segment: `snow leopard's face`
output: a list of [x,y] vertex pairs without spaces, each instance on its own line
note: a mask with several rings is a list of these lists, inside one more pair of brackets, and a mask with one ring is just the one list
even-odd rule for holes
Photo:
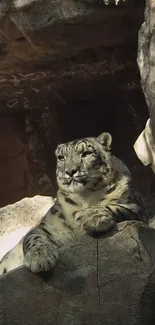
[[97,189],[99,185],[102,181],[102,185],[107,184],[109,179],[111,179],[111,174],[113,173],[112,166],[111,151],[110,153],[112,139],[110,133],[102,133],[99,137],[95,138],[85,138],[78,140],[59,145],[58,146],[55,153],[57,158],[57,168],[56,173],[57,177],[57,181],[59,188],[68,192],[81,192],[85,189],[89,189],[93,191]]

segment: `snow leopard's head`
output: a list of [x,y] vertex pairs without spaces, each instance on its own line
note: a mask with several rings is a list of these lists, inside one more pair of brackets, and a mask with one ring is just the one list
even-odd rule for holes
[[56,171],[57,181],[59,188],[68,192],[81,192],[87,189],[94,191],[110,183],[113,177],[113,171],[111,150],[112,136],[108,133],[103,133],[97,137],[83,138],[79,140],[75,140],[67,143],[58,145],[55,153],[57,158],[57,167]]

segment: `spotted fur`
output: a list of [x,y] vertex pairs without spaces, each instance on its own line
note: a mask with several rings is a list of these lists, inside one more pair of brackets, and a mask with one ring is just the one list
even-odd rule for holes
[[[147,217],[143,206],[139,201],[132,187],[130,172],[123,162],[112,155],[111,150],[112,136],[108,133],[104,133],[96,138],[86,138],[59,145],[56,150],[57,164],[56,172],[58,187],[57,199],[54,205],[48,212],[37,226],[28,233],[19,245],[21,253],[21,246],[23,247],[24,257],[24,264],[28,266],[32,272],[37,272],[50,270],[55,264],[58,257],[59,248],[67,244],[74,242],[76,238],[82,235],[86,232],[90,234],[94,232],[105,232],[109,230],[118,222],[125,220],[138,220],[147,223]],[[6,257],[2,260],[3,269],[7,270],[7,262],[11,253],[9,252]]]

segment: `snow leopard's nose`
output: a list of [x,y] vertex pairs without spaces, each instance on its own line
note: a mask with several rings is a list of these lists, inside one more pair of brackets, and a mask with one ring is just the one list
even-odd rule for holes
[[77,169],[67,169],[69,170],[65,170],[65,174],[67,174],[67,176],[73,177],[73,176],[77,171]]

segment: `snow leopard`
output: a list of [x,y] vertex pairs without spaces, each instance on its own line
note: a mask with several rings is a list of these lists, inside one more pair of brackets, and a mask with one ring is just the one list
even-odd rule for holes
[[112,137],[110,133],[105,132],[96,137],[88,137],[72,141],[58,145],[55,153],[57,161],[56,175],[58,187],[57,196],[54,204],[47,213],[41,220],[38,225],[29,231],[16,247],[7,253],[2,260],[0,266],[0,274],[4,273],[20,265],[24,264],[34,273],[51,270],[55,265],[58,258],[59,250],[66,245],[73,243],[76,239],[85,234],[92,236],[94,234],[103,234],[111,230],[119,222],[127,220],[136,220],[148,224],[148,219],[146,211],[142,203],[132,185],[132,181],[130,172],[126,165],[112,153]]

